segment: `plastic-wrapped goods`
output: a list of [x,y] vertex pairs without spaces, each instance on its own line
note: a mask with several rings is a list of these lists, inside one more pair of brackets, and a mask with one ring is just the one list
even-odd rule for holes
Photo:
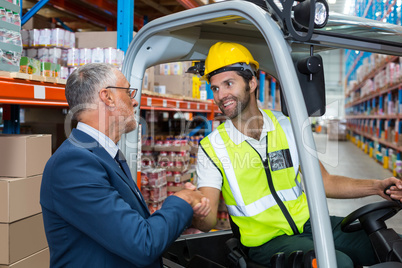
[[38,58],[38,49],[34,48],[30,48],[26,50],[27,52],[27,57],[34,58]]
[[92,59],[92,63],[103,63],[105,59],[104,54],[104,50],[105,49],[97,47],[99,48],[93,48],[92,51],[92,56],[91,54]]
[[54,77],[54,74],[52,70],[52,64],[49,62],[41,62],[41,75],[47,77]]
[[52,66],[51,66],[53,73],[54,77],[59,77],[60,75],[61,65],[59,64],[52,63]]
[[64,46],[64,39],[65,31],[64,29],[56,28],[51,30],[51,46],[62,47]]
[[21,57],[20,64],[20,72],[34,75],[40,75],[41,73],[41,64],[39,60],[33,58],[27,57]]
[[21,26],[21,20],[20,16],[17,12],[13,12],[13,14],[12,23],[17,26]]
[[163,200],[166,199],[167,195],[167,187],[165,183],[164,185],[156,187],[150,187],[149,189],[150,195],[149,199],[152,201],[154,201],[158,202]]
[[11,11],[13,10],[5,9],[4,7],[0,7],[0,20],[12,24],[19,26],[21,25],[21,22],[19,14],[16,12]]
[[39,46],[40,30],[38,29],[31,29],[33,30],[29,30],[29,46],[31,47],[35,47]]
[[153,187],[158,187],[166,184],[166,170],[162,168],[157,168],[159,169],[151,169],[147,171],[148,182],[148,186]]
[[52,32],[51,29],[42,29],[40,30],[39,41],[39,46],[44,46],[46,47],[51,45],[51,36]]
[[23,49],[25,50],[22,50],[21,55],[21,57],[24,57],[25,56],[26,58],[27,54],[27,50]]
[[148,204],[148,208],[151,215],[152,214],[158,210],[161,209],[163,201],[159,201],[161,202],[151,202]]
[[38,59],[43,62],[49,62],[49,49],[47,48],[39,48],[38,51]]
[[61,49],[61,60],[60,64],[63,66],[67,66],[68,56],[68,50],[66,49]]
[[22,46],[21,34],[18,32],[13,31],[5,29],[0,29],[0,42],[8,44],[12,44],[18,46]]
[[29,45],[29,31],[24,29],[22,29],[21,32],[22,41],[23,47],[28,47]]
[[49,48],[49,62],[60,64],[61,62],[62,53],[62,49],[57,47],[53,47],[55,48]]
[[66,31],[68,30],[64,31],[64,47],[67,48],[71,48],[70,41],[70,31]]
[[109,47],[110,48],[105,48],[104,51],[105,63],[107,63],[111,64],[116,65],[117,51],[117,50],[118,49]]
[[79,57],[80,57],[79,53],[79,49],[74,48],[70,48],[69,50],[68,48],[67,62],[67,66],[71,67],[78,66],[79,64]]
[[66,67],[61,66],[60,71],[59,77],[62,79],[67,79],[69,75],[69,69],[70,68]]
[[0,41],[1,43],[5,43],[6,33],[7,30],[5,29],[1,29],[0,27]]
[[10,10],[6,9],[6,22],[13,24],[13,12]]
[[91,62],[92,59],[90,58],[92,57],[91,52],[92,52],[91,49],[87,48],[82,48],[80,49],[79,50],[79,65],[81,65],[81,66]]
[[76,41],[75,38],[75,34],[74,32],[70,32],[70,46],[71,48],[75,48]]
[[117,58],[116,62],[117,66],[121,67],[123,63],[124,57],[124,51],[123,51],[119,49],[117,49]]
[[12,51],[8,51],[2,50],[0,48],[0,61],[1,63],[15,66],[19,66],[20,59],[21,57],[21,53]]
[[0,20],[3,21],[7,21],[6,13],[6,9],[4,7],[0,7]]
[[47,77],[58,77],[60,72],[60,68],[61,68],[60,64],[56,64],[48,62],[41,62],[41,75]]

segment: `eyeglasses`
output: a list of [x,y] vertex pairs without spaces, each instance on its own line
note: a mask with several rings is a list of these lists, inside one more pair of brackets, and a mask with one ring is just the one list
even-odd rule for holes
[[127,87],[121,87],[110,86],[106,87],[106,89],[113,88],[122,89],[129,90],[129,92],[127,92],[129,96],[131,99],[135,98],[136,94],[138,90],[139,89],[133,88],[129,88],[131,87],[125,88]]

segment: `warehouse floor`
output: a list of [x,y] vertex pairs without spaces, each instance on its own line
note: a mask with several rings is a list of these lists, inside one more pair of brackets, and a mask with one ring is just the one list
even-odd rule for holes
[[[326,134],[314,134],[314,137],[319,158],[330,174],[342,175],[357,178],[384,178],[392,176],[391,172],[385,169],[378,163],[377,163],[360,149],[349,141],[329,141]],[[385,200],[377,195],[369,197],[354,199],[327,199],[330,215],[345,216],[356,209],[367,204]],[[402,211],[387,221],[386,222],[388,227],[392,228],[400,234],[402,234]]]

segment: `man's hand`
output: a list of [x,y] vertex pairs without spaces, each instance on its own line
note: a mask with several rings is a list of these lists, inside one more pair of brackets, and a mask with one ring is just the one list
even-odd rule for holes
[[[391,177],[386,179],[382,180],[380,185],[381,191],[380,196],[388,200],[391,198],[395,200],[398,200],[402,202],[402,182],[401,180],[394,177]],[[391,186],[386,192],[387,195],[384,194],[384,190],[391,185],[395,185],[396,186]]]
[[196,217],[201,218],[201,219],[206,217],[209,213],[211,209],[209,203],[209,199],[204,196],[201,192],[196,190],[196,186],[188,182],[184,185],[184,190],[177,192],[175,195],[189,203],[193,208],[194,214],[193,216]]

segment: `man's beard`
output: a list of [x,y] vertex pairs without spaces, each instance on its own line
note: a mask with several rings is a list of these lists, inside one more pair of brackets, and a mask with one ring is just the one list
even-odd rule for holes
[[[231,120],[235,118],[241,114],[249,104],[250,100],[250,94],[247,93],[250,91],[250,86],[247,84],[245,89],[246,93],[244,99],[240,100],[236,97],[232,96],[224,99],[220,102],[219,107],[223,114]],[[236,104],[236,108],[226,113],[223,104],[223,103],[228,100],[233,100]]]
[[123,133],[127,133],[132,131],[136,129],[137,125],[135,117],[135,113],[133,112],[133,108],[126,105],[122,100],[118,100],[117,105],[120,116],[119,117],[119,128],[122,132]]

